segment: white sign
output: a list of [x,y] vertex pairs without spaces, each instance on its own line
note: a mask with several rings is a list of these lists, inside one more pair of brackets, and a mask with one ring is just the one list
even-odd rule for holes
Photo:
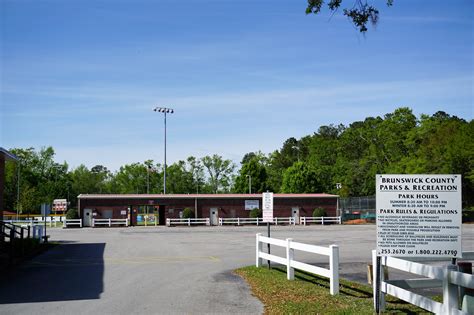
[[259,209],[259,200],[245,200],[245,210]]
[[67,199],[54,199],[53,202],[53,211],[66,211],[67,209]]
[[127,210],[121,210],[120,214],[121,212],[121,215],[127,215]]
[[377,238],[377,255],[381,256],[448,257],[461,257],[462,253],[461,244],[461,226],[462,222],[461,213],[462,208],[461,199],[461,175],[376,175]]
[[263,222],[273,222],[273,193],[263,193],[262,196],[262,203],[263,205],[262,210],[262,214]]

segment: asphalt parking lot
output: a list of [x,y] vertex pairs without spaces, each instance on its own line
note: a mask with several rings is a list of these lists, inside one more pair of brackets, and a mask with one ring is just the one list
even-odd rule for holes
[[[266,227],[142,227],[124,228],[50,229],[51,240],[62,243],[18,268],[7,272],[0,285],[0,314],[128,314],[216,314],[261,314],[264,306],[251,293],[245,282],[233,274],[232,270],[255,263],[255,233],[266,233]],[[361,281],[366,281],[366,267],[371,259],[371,251],[375,246],[375,225],[347,226],[340,225],[324,226],[272,226],[272,236],[280,239],[291,238],[299,242],[325,246],[336,243],[340,249],[340,273],[343,278]],[[474,225],[463,225],[463,250],[474,251]],[[309,263],[327,264],[327,257],[298,254],[297,258]]]

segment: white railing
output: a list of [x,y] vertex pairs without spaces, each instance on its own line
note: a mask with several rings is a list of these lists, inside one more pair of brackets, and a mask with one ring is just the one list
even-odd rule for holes
[[114,225],[120,225],[129,226],[129,222],[127,217],[126,219],[92,219],[92,227],[98,226],[101,225],[105,225],[111,227]]
[[[221,226],[226,224],[239,225],[237,226],[248,224],[256,224],[257,226],[261,224],[266,224],[264,223],[262,218],[219,218],[219,225]],[[296,224],[296,222],[295,218],[291,217],[274,217],[272,224],[278,225],[279,224]]]
[[208,218],[190,218],[186,219],[176,218],[167,218],[166,220],[166,224],[167,226],[178,225],[189,225],[187,226],[196,225],[201,225],[203,224],[209,226],[210,224],[210,219]]
[[[324,247],[295,242],[290,238],[283,240],[265,237],[259,232],[256,236],[256,266],[258,267],[262,266],[262,259],[272,261],[287,266],[287,280],[294,280],[294,268],[322,276],[330,279],[330,291],[331,295],[335,295],[339,293],[339,250],[337,245],[331,245],[328,247]],[[329,256],[329,269],[319,267],[294,260],[294,250],[298,250],[321,255]],[[262,249],[262,244],[269,244],[286,248],[286,257],[281,257],[263,252]]]
[[[459,314],[466,315],[470,313],[462,311],[458,309],[459,301],[458,287],[474,289],[474,276],[456,271],[457,265],[447,265],[443,267],[424,264],[412,261],[416,259],[409,258],[410,260],[392,257],[382,257],[380,269],[384,266],[425,277],[420,279],[392,280],[384,280],[384,273],[380,273],[380,309],[384,311],[385,305],[385,294],[389,294],[407,302],[434,313],[439,314]],[[419,294],[414,293],[406,289],[423,288],[434,288],[436,287],[442,287],[443,291],[443,302],[441,303]],[[377,261],[376,252],[374,249],[372,253],[373,267],[373,279],[374,291],[376,293],[377,276]],[[463,252],[463,259],[474,260],[474,252]],[[374,294],[374,308],[375,306],[375,293]],[[428,259],[420,259],[424,262]],[[467,304],[469,302],[460,301]]]
[[65,219],[63,222],[63,227],[66,228],[70,226],[80,226],[78,227],[82,228],[82,219]]
[[334,223],[341,224],[341,217],[339,216],[337,217],[300,217],[300,224],[305,225],[312,223],[316,223],[324,225],[326,223]]

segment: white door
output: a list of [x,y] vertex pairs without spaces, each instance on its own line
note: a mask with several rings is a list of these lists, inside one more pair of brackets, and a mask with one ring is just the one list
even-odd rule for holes
[[210,208],[210,225],[218,225],[218,208]]
[[295,221],[295,224],[299,224],[300,223],[299,220],[300,215],[299,214],[299,208],[297,207],[293,207],[292,210],[292,219],[293,217]]
[[88,226],[89,228],[92,224],[92,209],[84,209],[83,221],[83,226]]

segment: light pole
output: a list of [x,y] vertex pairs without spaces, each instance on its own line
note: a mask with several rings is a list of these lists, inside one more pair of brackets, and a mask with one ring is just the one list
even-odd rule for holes
[[247,175],[245,176],[249,178],[249,194],[251,194],[251,175]]
[[166,166],[167,168],[166,161],[166,115],[174,113],[174,110],[170,108],[162,107],[157,107],[153,109],[155,112],[159,112],[164,114],[164,185],[164,190],[163,188],[164,194],[166,194]]

